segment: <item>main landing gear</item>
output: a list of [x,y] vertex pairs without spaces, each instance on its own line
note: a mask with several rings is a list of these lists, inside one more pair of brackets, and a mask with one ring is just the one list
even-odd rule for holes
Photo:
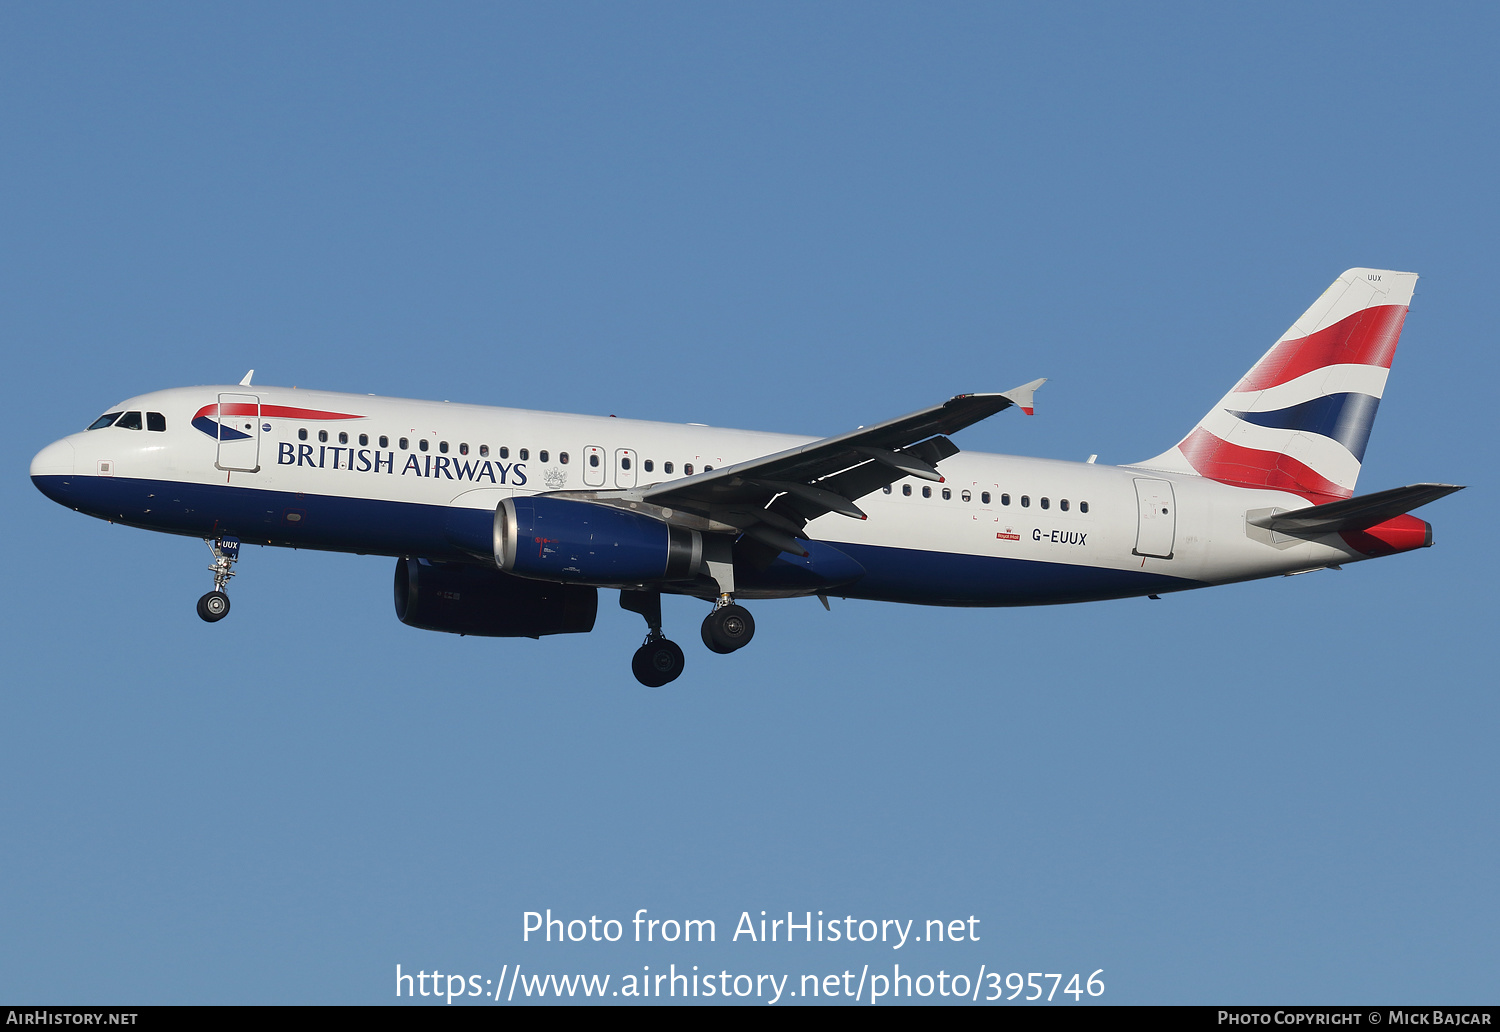
[[711,650],[720,654],[732,653],[750,643],[754,633],[754,621],[749,611],[733,602],[732,597],[726,594],[719,597],[714,608],[702,623],[701,633],[704,644]]
[[226,617],[230,609],[230,601],[225,591],[229,579],[235,575],[233,567],[238,558],[240,542],[237,538],[227,536],[214,539],[204,539],[214,557],[213,565],[208,568],[214,575],[214,590],[201,597],[197,604],[197,613],[205,622],[214,623]]
[[[645,641],[632,657],[632,671],[640,683],[653,688],[666,685],[681,675],[685,664],[684,654],[679,646],[665,637],[662,630],[661,597],[660,592],[622,590],[620,601],[622,608],[639,614],[647,621],[648,633]],[[729,654],[749,643],[754,633],[754,619],[747,610],[733,602],[732,596],[725,594],[718,599],[714,609],[702,623],[702,639],[709,649],[720,654]]]
[[665,637],[662,630],[661,603],[661,592],[621,590],[621,608],[640,614],[648,623],[648,634],[645,641],[632,657],[632,671],[639,682],[648,687],[661,687],[680,676],[685,666],[685,657],[680,647]]

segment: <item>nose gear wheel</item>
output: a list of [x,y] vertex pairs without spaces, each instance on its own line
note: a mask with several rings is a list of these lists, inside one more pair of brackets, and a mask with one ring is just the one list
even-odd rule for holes
[[197,602],[197,612],[200,618],[209,623],[217,622],[227,616],[230,608],[230,602],[228,597],[224,592],[214,591],[203,595]]

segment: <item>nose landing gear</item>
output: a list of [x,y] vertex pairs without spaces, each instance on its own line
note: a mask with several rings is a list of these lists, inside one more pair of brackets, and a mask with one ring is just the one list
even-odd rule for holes
[[214,590],[201,597],[197,604],[197,613],[205,622],[214,623],[226,617],[230,609],[230,601],[225,591],[229,579],[235,575],[233,567],[238,558],[240,542],[237,538],[227,536],[214,539],[205,539],[215,561],[208,569],[214,574]]

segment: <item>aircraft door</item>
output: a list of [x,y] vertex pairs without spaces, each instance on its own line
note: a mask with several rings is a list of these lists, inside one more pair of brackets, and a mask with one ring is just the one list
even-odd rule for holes
[[1139,516],[1137,540],[1133,555],[1172,559],[1175,539],[1176,503],[1171,483],[1163,480],[1137,478],[1134,482],[1137,495]]
[[632,488],[636,486],[638,464],[636,454],[632,449],[617,449],[615,453],[615,471],[616,487],[621,488]]
[[218,395],[218,409],[216,416],[218,442],[216,468],[229,471],[259,472],[259,446],[262,430],[259,400],[255,395],[226,393]]
[[606,473],[605,466],[605,454],[602,448],[595,446],[586,446],[583,453],[583,484],[588,487],[603,487]]

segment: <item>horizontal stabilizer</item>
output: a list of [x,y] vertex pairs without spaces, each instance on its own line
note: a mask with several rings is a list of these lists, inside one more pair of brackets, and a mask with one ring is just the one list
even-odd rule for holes
[[1254,517],[1249,520],[1253,525],[1279,533],[1302,537],[1365,529],[1376,526],[1411,510],[1462,489],[1460,485],[1438,484],[1416,484],[1283,513]]

